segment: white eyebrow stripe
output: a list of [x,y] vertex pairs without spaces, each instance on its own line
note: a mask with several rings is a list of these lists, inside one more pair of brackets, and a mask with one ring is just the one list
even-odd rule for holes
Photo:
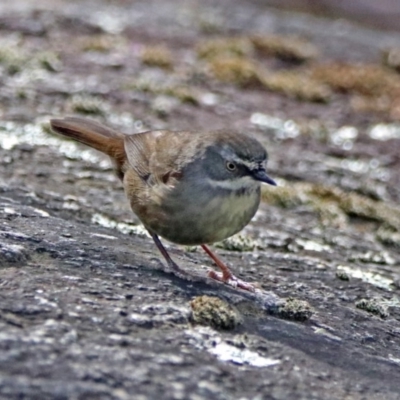
[[247,161],[240,159],[235,159],[234,161],[238,163],[240,166],[240,164],[245,166],[250,170],[256,170],[262,168],[264,164],[263,162]]

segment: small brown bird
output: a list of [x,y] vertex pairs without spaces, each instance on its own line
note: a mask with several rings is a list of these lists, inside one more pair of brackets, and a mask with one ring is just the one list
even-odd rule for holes
[[208,275],[217,280],[247,290],[254,290],[253,285],[236,278],[229,269],[206,245],[223,240],[242,230],[249,222],[256,212],[260,201],[260,182],[277,185],[266,173],[267,153],[263,146],[255,139],[242,133],[228,131],[196,132],[159,130],[128,135],[120,133],[91,120],[72,117],[61,119],[54,119],[50,121],[52,129],[56,132],[85,144],[110,156],[115,166],[117,175],[121,180],[133,211],[143,223],[172,271],[181,277],[189,275],[173,261],[160,241],[159,236],[177,244],[186,245],[200,245],[220,269],[222,273],[210,271]]

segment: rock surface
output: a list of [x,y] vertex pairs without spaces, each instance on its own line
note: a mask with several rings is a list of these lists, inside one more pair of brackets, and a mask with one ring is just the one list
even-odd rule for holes
[[[228,1],[185,2],[176,0],[136,2],[110,1],[25,1],[0,4],[0,117],[0,399],[345,399],[398,399],[400,390],[400,136],[396,71],[380,65],[382,50],[400,45],[400,36],[306,15],[283,13],[265,7],[262,2]],[[155,129],[243,129],[257,136],[270,151],[270,175],[277,179],[280,187],[263,191],[263,202],[256,217],[240,236],[216,245],[216,250],[242,279],[258,282],[261,291],[254,295],[205,280],[185,281],[165,272],[155,246],[130,211],[118,179],[114,177],[109,161],[95,152],[50,134],[47,122],[52,115],[85,114],[127,132]],[[202,277],[212,265],[200,250],[168,246],[172,256],[182,267]],[[305,42],[305,51],[299,50],[298,35]],[[225,74],[211,74],[217,64]],[[289,44],[295,34],[296,51]],[[229,37],[241,37],[234,44]],[[263,34],[263,40],[251,38]]]

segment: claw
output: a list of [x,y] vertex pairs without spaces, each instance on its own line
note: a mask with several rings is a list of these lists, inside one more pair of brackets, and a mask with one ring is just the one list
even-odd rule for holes
[[256,292],[256,287],[250,283],[247,282],[239,279],[233,275],[228,276],[224,276],[224,275],[225,274],[216,272],[217,271],[210,270],[207,275],[211,278],[235,288],[238,288],[252,292]]

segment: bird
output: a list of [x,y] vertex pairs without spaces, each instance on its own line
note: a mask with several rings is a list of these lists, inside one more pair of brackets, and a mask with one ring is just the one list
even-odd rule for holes
[[221,241],[241,231],[250,221],[259,207],[262,183],[275,186],[276,182],[266,174],[266,169],[268,156],[265,148],[258,140],[244,132],[230,130],[200,131],[186,131],[154,130],[126,135],[91,119],[78,117],[51,118],[50,125],[53,131],[104,153],[111,158],[117,176],[121,180],[132,210],[144,225],[167,264],[169,271],[181,277],[187,277],[188,273],[174,262],[159,238],[181,245],[200,245],[221,271],[208,271],[208,277],[237,288],[249,291],[255,291],[254,285],[236,277],[225,263],[218,258],[208,245]]

